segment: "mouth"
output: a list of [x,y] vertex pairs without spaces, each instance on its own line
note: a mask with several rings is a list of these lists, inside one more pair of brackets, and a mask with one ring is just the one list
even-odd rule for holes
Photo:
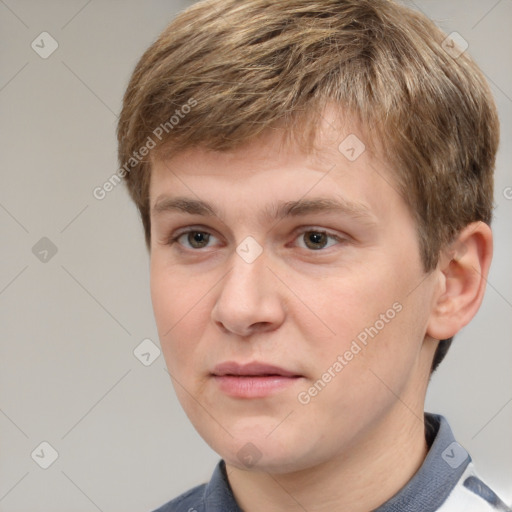
[[241,364],[234,362],[226,362],[218,365],[213,370],[212,374],[216,376],[254,377],[282,376],[283,377],[302,377],[302,375],[284,369],[280,367],[264,363],[257,362],[253,362],[246,364]]
[[241,364],[234,362],[225,362],[216,366],[211,374],[212,377],[219,387],[222,392],[232,397],[239,398],[262,398],[279,392],[302,379],[303,375],[285,369],[280,367],[264,363],[257,362],[253,362],[246,364]]

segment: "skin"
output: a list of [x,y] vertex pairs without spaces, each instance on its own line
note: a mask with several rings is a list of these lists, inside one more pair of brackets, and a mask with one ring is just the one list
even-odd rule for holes
[[[367,149],[352,163],[337,148],[350,132],[365,140],[355,124],[339,123],[333,109],[324,115],[318,152],[307,155],[294,145],[285,146],[275,132],[267,133],[239,150],[220,153],[193,147],[166,160],[153,162],[150,187],[151,221],[151,295],[163,353],[180,403],[197,431],[226,462],[229,481],[237,501],[244,511],[347,510],[363,512],[378,507],[402,488],[422,464],[428,450],[424,435],[423,408],[432,360],[438,341],[456,333],[476,312],[480,304],[492,251],[492,236],[487,226],[477,222],[462,233],[458,244],[443,254],[435,271],[424,273],[414,218],[394,185],[393,172],[378,154]],[[259,399],[234,398],[223,393],[211,373],[215,365],[225,361],[264,362],[280,366],[303,376],[279,392]],[[365,207],[364,217],[343,213],[315,213],[273,221],[259,215],[270,203],[316,197],[341,198]],[[305,405],[298,400],[351,346],[352,341],[398,302],[402,309]],[[154,208],[171,196],[209,201],[222,215],[209,217]],[[243,260],[235,250],[247,236],[252,236],[264,251],[251,264]],[[186,234],[170,245],[169,239],[188,226],[211,237],[196,249]],[[323,238],[319,248],[311,249],[311,233],[321,229],[340,238]],[[251,450],[256,463],[247,464],[238,454],[241,449]]]

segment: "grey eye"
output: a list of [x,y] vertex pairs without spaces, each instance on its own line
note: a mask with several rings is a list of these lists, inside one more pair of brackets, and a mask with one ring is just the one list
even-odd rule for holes
[[315,250],[319,249],[324,248],[327,243],[329,237],[326,233],[314,231],[308,231],[303,234],[304,240],[308,248]]
[[201,248],[205,247],[208,243],[210,238],[210,234],[205,232],[199,231],[191,231],[183,234],[187,236],[187,241],[191,247],[196,248]]

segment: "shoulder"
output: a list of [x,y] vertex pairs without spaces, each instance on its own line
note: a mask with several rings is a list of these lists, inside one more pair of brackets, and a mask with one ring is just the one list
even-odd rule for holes
[[204,512],[204,495],[206,487],[206,484],[201,484],[187,491],[152,512]]
[[471,510],[473,512],[512,512],[512,508],[505,504],[501,499],[477,474],[472,463],[469,464],[457,483],[455,487],[441,507],[437,510],[440,512],[463,512]]
[[195,487],[182,494],[154,511],[155,512],[242,512],[233,496],[227,477],[224,460],[220,460],[214,470],[211,478],[209,482]]

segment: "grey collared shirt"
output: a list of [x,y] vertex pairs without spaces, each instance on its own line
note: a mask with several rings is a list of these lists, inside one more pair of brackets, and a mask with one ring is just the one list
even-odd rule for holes
[[[512,511],[475,473],[471,458],[465,449],[456,442],[448,422],[443,416],[425,413],[425,433],[429,451],[421,467],[401,490],[373,512],[491,512],[499,511],[508,512]],[[154,512],[243,512],[235,500],[227,478],[224,460],[217,464],[209,483],[200,485],[180,495]]]

